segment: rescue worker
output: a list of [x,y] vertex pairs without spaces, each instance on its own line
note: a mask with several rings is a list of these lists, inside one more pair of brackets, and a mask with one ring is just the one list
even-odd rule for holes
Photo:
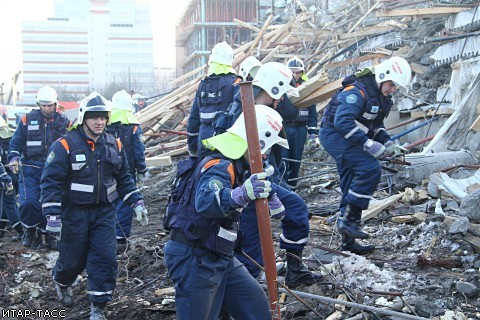
[[[287,268],[285,278],[286,286],[293,287],[304,284],[312,284],[319,281],[321,277],[310,272],[302,263],[303,250],[308,241],[309,230],[308,209],[302,198],[279,184],[278,170],[274,169],[274,175],[268,179],[272,182],[273,193],[269,196],[269,206],[272,211],[272,217],[281,220],[282,233],[280,237],[280,248],[287,251]],[[295,108],[291,106],[292,110],[280,106],[287,92],[292,95],[298,96],[298,90],[291,85],[292,73],[286,65],[276,62],[268,62],[260,67],[253,81],[253,92],[255,104],[266,105],[285,114],[289,111],[298,114]],[[257,222],[256,209],[254,203],[250,203],[243,211],[240,229],[242,233],[242,240],[241,249],[261,265],[263,265],[263,258],[261,252],[259,231]],[[243,109],[238,97],[232,104],[227,114],[219,118],[216,129],[219,134],[230,127],[231,120],[228,116],[236,120]],[[253,263],[242,255],[238,253],[237,258],[244,263],[251,274],[255,277],[259,276],[260,271]],[[271,164],[275,163],[271,154],[268,158]],[[277,143],[284,148],[287,144]],[[276,146],[272,145],[272,152]]]
[[235,71],[232,67],[234,55],[232,47],[225,42],[222,42],[215,45],[209,58],[208,67],[208,75],[201,82],[196,92],[187,125],[188,138],[187,139],[188,149],[190,156],[203,156],[202,152],[203,148],[200,141],[206,138],[213,136],[215,132],[213,125],[218,116],[226,110],[239,90],[238,86],[233,85],[241,80],[235,73]]
[[377,158],[405,151],[401,147],[390,141],[390,137],[384,126],[384,120],[388,115],[393,104],[391,96],[399,87],[406,87],[411,79],[411,68],[407,61],[400,57],[393,57],[376,66],[367,68],[345,78],[343,82],[343,87],[333,96],[323,115],[320,134],[321,144],[329,154],[335,159],[340,179],[340,187],[342,191],[342,197],[340,205],[341,213],[338,222],[338,229],[342,236],[342,250],[358,254],[367,254],[375,249],[373,245],[360,245],[355,239],[366,239],[369,235],[360,228],[362,211],[368,208],[369,202],[380,181],[381,173],[381,167]]
[[[296,188],[299,174],[305,143],[307,140],[307,150],[313,150],[319,148],[320,144],[318,134],[316,105],[314,104],[306,108],[300,109],[298,117],[293,120],[285,120],[285,127],[287,134],[287,138],[291,147],[290,149],[282,149],[282,158],[292,159],[297,161],[291,161],[285,160],[286,167],[285,180],[289,187],[293,190]],[[287,62],[287,66],[293,72],[293,79],[295,87],[299,87],[303,82],[309,80],[305,73],[305,69],[304,62],[296,56]]]
[[[244,206],[256,199],[267,198],[271,190],[270,182],[266,180],[267,174],[264,172],[252,175],[244,180],[244,171],[249,167],[245,123],[243,113],[227,132],[202,141],[205,147],[216,152],[211,158],[204,159],[200,164],[202,168],[198,175],[194,176],[191,190],[196,190],[187,205],[176,211],[170,223],[171,231],[171,239],[166,244],[164,250],[165,260],[170,276],[175,283],[176,295],[175,300],[178,320],[189,319],[218,319],[221,309],[227,312],[235,319],[271,319],[269,305],[264,291],[258,283],[234,256],[234,249],[237,243],[238,226]],[[256,106],[256,115],[261,152],[264,157],[274,143],[287,144],[286,140],[282,137],[282,118],[276,111],[266,106]]]
[[57,112],[58,100],[57,93],[51,86],[46,86],[39,89],[36,96],[36,102],[40,109],[35,109],[22,117],[10,142],[8,157],[10,169],[15,174],[19,173],[19,213],[20,219],[25,228],[25,233],[22,244],[26,247],[56,249],[56,239],[45,232],[46,221],[42,213],[40,203],[40,180],[49,149],[53,142],[63,136],[71,125],[70,120],[62,113]]
[[[0,238],[4,237],[4,230],[8,222],[12,228],[16,230],[18,234],[13,239],[21,242],[24,234],[23,227],[19,219],[18,210],[16,200],[16,195],[18,188],[18,175],[13,174],[11,171],[7,160],[9,144],[14,132],[2,118],[0,121],[0,155],[1,159],[0,170],[0,178],[2,181],[2,190],[0,194],[0,207],[2,208],[0,214]],[[2,166],[8,177],[3,174]]]
[[[105,130],[121,140],[127,158],[130,169],[130,173],[134,181],[138,187],[142,187],[146,178],[147,168],[145,161],[145,148],[142,138],[142,130],[137,119],[132,112],[133,103],[132,98],[124,89],[114,94],[112,98],[112,112],[110,120],[111,124]],[[133,209],[120,198],[116,202],[116,234],[117,244],[122,245],[126,245],[126,239],[130,236],[132,224]]]
[[142,195],[136,187],[129,172],[128,163],[121,141],[110,134],[104,132],[111,115],[110,102],[94,91],[80,103],[77,125],[64,137],[53,143],[49,153],[41,179],[41,189],[42,209],[47,221],[47,231],[59,237],[59,256],[52,273],[60,303],[68,308],[74,304],[71,286],[78,276],[85,268],[88,276],[87,291],[91,305],[90,320],[105,319],[105,306],[112,298],[112,294],[116,284],[117,268],[115,230],[115,208],[113,204],[119,196],[129,205],[133,207],[139,221],[143,226],[149,222]]

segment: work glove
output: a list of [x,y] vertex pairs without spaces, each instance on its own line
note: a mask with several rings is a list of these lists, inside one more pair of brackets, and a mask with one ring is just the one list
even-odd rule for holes
[[12,195],[14,192],[14,187],[12,181],[8,181],[10,182],[6,182],[5,195]]
[[257,174],[253,174],[245,181],[243,185],[236,188],[232,190],[231,195],[232,200],[240,206],[244,207],[252,200],[264,198],[267,198],[271,190],[271,183],[265,179],[267,178],[267,173],[263,172]]
[[59,236],[61,232],[62,225],[61,220],[61,216],[59,215],[48,215],[46,216],[47,222],[46,231],[55,236]]
[[403,155],[408,152],[408,149],[405,148],[393,141],[389,141],[384,144],[386,151],[385,155],[389,157],[397,157]]
[[137,188],[142,188],[144,186],[145,180],[146,180],[148,175],[148,171],[144,173],[138,173],[136,177],[137,179]]
[[9,163],[10,170],[15,174],[18,174],[19,170],[19,157],[17,156],[13,156],[15,157],[12,157]]
[[270,218],[282,220],[285,215],[285,208],[276,193],[268,197],[268,202],[270,214]]
[[136,216],[136,220],[143,226],[149,225],[147,224],[149,223],[148,216],[148,212],[144,204],[144,201],[142,200],[138,200],[133,206]]
[[386,150],[385,146],[379,142],[375,141],[371,139],[368,139],[363,146],[363,150],[372,155],[373,157],[378,158],[384,155],[384,154]]
[[307,144],[307,148],[309,151],[313,151],[314,149],[318,149],[320,146],[320,142],[317,134],[309,134],[308,137]]

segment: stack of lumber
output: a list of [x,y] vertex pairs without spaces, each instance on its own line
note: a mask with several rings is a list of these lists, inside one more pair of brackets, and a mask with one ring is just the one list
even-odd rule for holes
[[[267,17],[262,28],[257,28],[239,20],[234,20],[240,27],[252,29],[254,36],[253,40],[234,49],[234,68],[238,68],[239,64],[248,56],[254,55],[263,63],[274,61],[284,63],[290,58],[297,56],[305,61],[307,67],[306,74],[311,78],[300,87],[300,97],[292,97],[292,102],[300,109],[315,103],[320,113],[334,92],[340,88],[343,77],[362,66],[373,65],[390,56],[403,56],[412,63],[414,71],[423,73],[432,66],[424,64],[421,56],[415,59],[415,52],[420,49],[409,44],[414,41],[418,44],[419,29],[425,28],[424,33],[433,38],[439,33],[432,34],[430,26],[422,27],[422,21],[429,19],[433,21],[444,21],[446,16],[472,9],[473,5],[445,5],[437,7],[429,1],[418,1],[409,3],[383,0],[379,1],[363,0],[341,7],[325,22],[321,22],[320,15],[308,12],[305,6],[297,0],[295,9],[298,13],[283,24],[272,25],[273,16]],[[160,155],[170,156],[184,154],[186,150],[186,125],[196,90],[200,81],[206,74],[207,65],[204,65],[182,76],[171,83],[176,89],[141,111],[137,115],[145,134],[147,156]],[[385,45],[379,45],[372,49],[369,44],[378,37],[395,38],[402,39],[396,42],[388,40]],[[444,41],[435,41],[435,46],[451,40],[447,36]],[[434,47],[430,44],[429,51]]]

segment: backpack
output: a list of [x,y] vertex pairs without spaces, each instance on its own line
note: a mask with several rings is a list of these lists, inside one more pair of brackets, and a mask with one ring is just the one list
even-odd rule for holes
[[[177,165],[177,172],[174,181],[172,182],[171,191],[163,218],[163,228],[166,230],[170,230],[170,224],[172,219],[177,212],[179,208],[185,206],[190,199],[190,194],[194,186],[192,185],[196,181],[195,177],[199,175],[201,170],[206,163],[217,157],[211,155],[202,159],[198,157],[192,157],[179,161]],[[190,192],[184,192],[188,189]],[[190,188],[186,187],[190,185]]]

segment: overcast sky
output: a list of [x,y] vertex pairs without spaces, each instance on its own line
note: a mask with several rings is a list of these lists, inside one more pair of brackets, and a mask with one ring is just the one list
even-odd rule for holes
[[[0,56],[0,83],[5,82],[9,82],[12,76],[21,69],[21,24],[22,20],[44,20],[48,16],[52,16],[54,11],[53,0],[19,0],[7,1],[3,0],[1,5],[0,34],[1,51]],[[172,1],[158,0],[151,0],[152,4],[152,16],[151,20],[153,29],[154,41],[155,66],[160,67],[175,67],[175,26],[183,12],[189,0],[176,0]]]

